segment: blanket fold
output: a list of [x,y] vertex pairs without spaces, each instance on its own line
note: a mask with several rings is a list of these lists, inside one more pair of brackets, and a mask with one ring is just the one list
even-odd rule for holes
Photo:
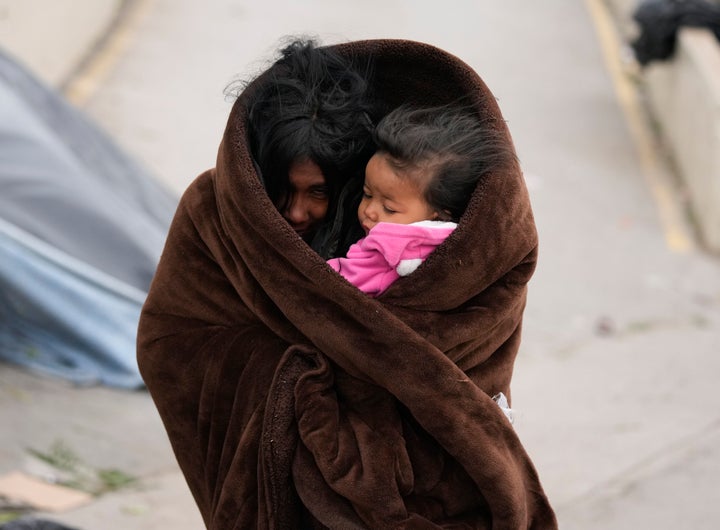
[[[364,294],[337,274],[301,240],[272,205],[259,180],[247,146],[243,95],[234,106],[219,151],[216,168],[198,177],[181,200],[141,318],[138,340],[138,358],[142,373],[160,413],[179,462],[208,528],[341,528],[434,528],[553,529],[557,524],[534,467],[512,427],[491,396],[501,391],[509,398],[512,370],[519,347],[526,289],[537,259],[537,237],[527,191],[518,165],[484,176],[456,230],[411,274],[398,280],[376,300]],[[373,61],[372,87],[388,108],[407,102],[438,105],[461,99],[511,139],[493,96],[477,75],[459,59],[428,45],[406,41],[382,40],[354,42],[336,46],[342,54]]]

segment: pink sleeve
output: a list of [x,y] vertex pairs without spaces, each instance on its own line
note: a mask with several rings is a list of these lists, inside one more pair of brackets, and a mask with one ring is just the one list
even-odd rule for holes
[[385,256],[380,250],[375,239],[377,239],[372,233],[350,247],[346,258],[336,258],[328,260],[328,264],[337,272],[362,291],[372,296],[376,296],[383,292],[389,285],[399,277],[393,266],[389,264]]
[[364,246],[380,252],[390,266],[395,267],[403,260],[412,259],[424,259],[441,243],[447,238],[454,228],[442,228],[422,226],[415,224],[378,223],[372,230],[368,239]]
[[414,259],[423,259],[452,232],[452,228],[429,228],[420,226],[389,223],[380,223],[372,229],[368,235],[350,247],[346,258],[335,258],[328,261],[330,266],[362,291],[374,296],[379,295],[400,277],[396,269],[401,260]]

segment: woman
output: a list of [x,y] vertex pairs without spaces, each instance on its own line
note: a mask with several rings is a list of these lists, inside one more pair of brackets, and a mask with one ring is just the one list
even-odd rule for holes
[[[509,396],[513,361],[518,350],[527,283],[536,265],[537,237],[527,194],[517,162],[512,160],[488,173],[479,183],[457,228],[414,273],[398,280],[374,300],[345,281],[325,263],[324,256],[341,254],[347,217],[357,223],[343,174],[368,155],[364,146],[330,127],[327,141],[351,144],[348,166],[334,168],[308,153],[292,154],[276,170],[263,159],[256,96],[278,85],[278,76],[306,86],[304,75],[283,65],[284,58],[246,88],[234,105],[214,169],[197,178],[182,198],[141,318],[138,343],[138,363],[163,420],[179,462],[208,528],[443,528],[544,529],[558,526],[533,466],[506,417],[490,396],[501,392]],[[343,92],[378,109],[392,109],[404,103],[431,107],[461,101],[471,107],[513,145],[494,98],[474,72],[459,59],[428,45],[405,41],[383,40],[340,44],[308,58],[326,63],[325,52],[339,55],[345,63],[373,64],[365,76],[370,90]],[[300,195],[321,179],[327,187],[327,207],[294,218],[292,211]],[[333,115],[334,103],[310,113],[309,121]],[[326,250],[321,256],[304,241],[310,241]]]
[[354,200],[358,194],[365,164],[374,151],[372,140],[372,108],[366,79],[360,73],[369,67],[353,63],[331,49],[317,49],[313,42],[295,41],[281,51],[281,57],[268,72],[253,84],[243,96],[247,106],[248,138],[258,172],[269,197],[293,229],[321,255],[328,257],[336,252],[338,243],[345,248],[362,235],[356,225],[347,226],[342,201]]

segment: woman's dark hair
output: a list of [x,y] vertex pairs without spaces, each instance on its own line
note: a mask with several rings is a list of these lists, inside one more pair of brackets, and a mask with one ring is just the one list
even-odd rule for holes
[[490,171],[505,168],[516,161],[514,149],[502,131],[464,107],[447,106],[426,108],[414,108],[402,106],[392,111],[381,120],[374,133],[378,151],[388,156],[388,161],[402,177],[419,179],[418,183],[424,191],[425,201],[446,220],[458,221],[466,209],[472,194],[480,179]]
[[[326,239],[349,231],[348,226],[331,226],[338,216],[348,216],[344,208],[338,210],[343,190],[350,181],[354,187],[359,187],[366,163],[374,151],[372,113],[368,93],[368,65],[363,73],[350,59],[329,48],[319,47],[311,40],[296,40],[281,50],[280,57],[263,76],[267,79],[250,93],[247,103],[248,124],[250,148],[259,169],[261,178],[271,200],[282,210],[282,201],[289,186],[288,174],[293,162],[309,160],[318,165],[322,172],[328,188],[329,203],[325,226],[320,229],[312,246],[324,257],[341,252],[336,243],[329,243]],[[349,212],[353,218],[356,212]]]

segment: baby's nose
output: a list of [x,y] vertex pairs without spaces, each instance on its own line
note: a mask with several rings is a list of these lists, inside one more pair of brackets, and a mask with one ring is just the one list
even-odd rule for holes
[[369,203],[365,208],[364,212],[366,217],[371,220],[375,221],[377,218],[377,210],[376,206],[372,203]]

